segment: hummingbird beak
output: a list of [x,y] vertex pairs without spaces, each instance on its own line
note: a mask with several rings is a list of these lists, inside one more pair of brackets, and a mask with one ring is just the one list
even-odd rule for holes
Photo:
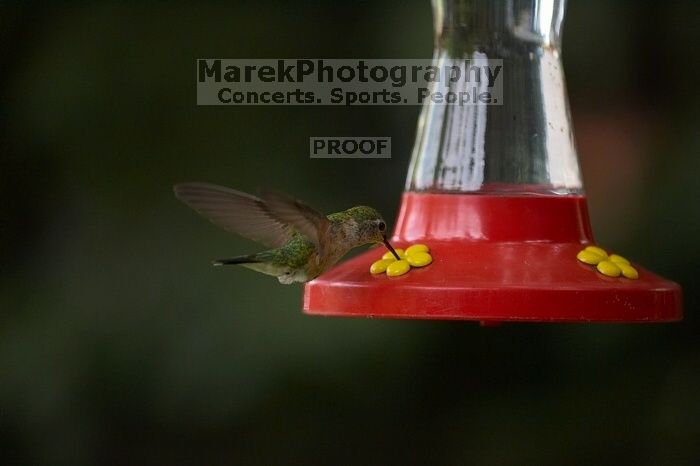
[[394,249],[390,244],[388,240],[384,234],[383,238],[383,242],[384,244],[387,248],[394,256],[397,260],[400,260],[400,258]]

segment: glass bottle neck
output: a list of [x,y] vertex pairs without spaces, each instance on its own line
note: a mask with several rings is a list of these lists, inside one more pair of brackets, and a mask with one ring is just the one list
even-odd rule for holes
[[563,21],[565,1],[557,0],[433,0],[434,29],[435,33],[435,48],[449,51],[451,55],[456,57],[465,52],[468,54],[478,47],[495,49],[499,43],[518,42],[529,42],[544,47],[561,48],[560,34]]

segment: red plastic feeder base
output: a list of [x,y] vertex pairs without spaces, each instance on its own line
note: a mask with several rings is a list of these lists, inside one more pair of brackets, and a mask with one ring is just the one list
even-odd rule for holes
[[576,259],[576,253],[586,245],[593,243],[585,196],[571,196],[446,194],[405,193],[392,243],[396,248],[423,242],[430,247],[434,262],[426,267],[413,269],[401,277],[374,276],[369,273],[370,264],[385,252],[384,248],[374,248],[334,268],[305,286],[303,306],[305,313],[315,315],[389,318],[474,320],[490,323],[505,321],[579,322],[660,322],[681,320],[681,287],[634,264],[639,272],[639,279],[609,278]]

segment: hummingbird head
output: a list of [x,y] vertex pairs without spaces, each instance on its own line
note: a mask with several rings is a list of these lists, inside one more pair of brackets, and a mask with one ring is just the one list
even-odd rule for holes
[[391,251],[398,260],[399,258],[387,239],[386,232],[387,227],[385,222],[380,213],[371,207],[363,206],[357,206],[345,211],[349,222],[355,231],[356,243],[359,245],[371,243],[384,243],[387,248]]

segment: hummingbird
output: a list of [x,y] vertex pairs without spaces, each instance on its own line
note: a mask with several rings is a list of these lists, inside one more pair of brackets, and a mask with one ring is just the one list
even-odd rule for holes
[[399,260],[398,255],[386,237],[386,223],[377,210],[366,206],[358,206],[325,216],[305,203],[286,194],[265,189],[259,197],[218,185],[194,182],[174,185],[174,193],[177,198],[219,227],[262,244],[270,248],[256,253],[215,260],[212,265],[240,265],[261,273],[277,277],[280,283],[287,284],[312,280],[327,270],[353,248],[368,244],[381,243]]

